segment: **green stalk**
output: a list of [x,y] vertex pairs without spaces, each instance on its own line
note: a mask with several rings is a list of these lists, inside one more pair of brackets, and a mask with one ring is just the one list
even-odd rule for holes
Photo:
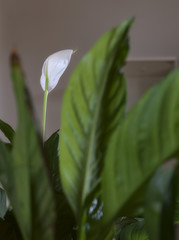
[[47,104],[48,94],[48,87],[49,83],[48,72],[48,64],[47,62],[46,75],[46,79],[45,86],[44,97],[43,112],[43,144],[45,140],[45,135],[46,119]]

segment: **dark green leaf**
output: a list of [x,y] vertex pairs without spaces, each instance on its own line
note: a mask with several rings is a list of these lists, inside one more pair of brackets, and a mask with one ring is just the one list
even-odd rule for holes
[[2,120],[0,120],[0,129],[10,142],[12,143],[13,139],[15,133],[12,127],[8,124]]
[[175,209],[175,223],[179,223],[179,201],[177,198]]
[[67,239],[65,238],[69,235],[77,235],[77,224],[74,215],[68,202],[64,194],[60,193],[59,193],[57,194],[56,195],[56,200],[57,206],[56,210],[57,214],[56,223],[56,239]]
[[[179,183],[177,186],[177,192],[176,190],[177,194],[175,208],[175,214],[174,219],[175,223],[179,226]],[[177,158],[178,160],[178,155]]]
[[14,228],[10,224],[5,221],[1,219],[0,220],[0,238],[3,240],[19,240],[16,235]]
[[[105,221],[108,222],[113,221],[119,212],[123,216],[130,214],[127,210],[134,202],[133,196],[143,187],[160,164],[168,159],[172,158],[179,149],[179,133],[178,129],[179,123],[179,116],[178,112],[179,102],[179,70],[176,70],[155,86],[148,92],[130,112],[124,121],[120,124],[120,128],[115,133],[113,139],[109,142],[109,146],[105,161],[105,166],[103,180],[104,213]],[[124,212],[124,207],[126,211]]]
[[5,191],[1,188],[0,189],[0,218],[4,218],[5,215],[7,211],[6,202],[6,195]]
[[169,240],[174,239],[174,215],[175,205],[176,189],[176,185],[175,180],[176,182],[175,174],[174,167],[169,165],[165,166],[159,168],[151,179],[147,188],[146,196],[145,201],[145,218],[146,228],[149,233],[150,239],[155,240],[164,240],[162,239]]
[[149,240],[149,238],[144,228],[144,223],[143,221],[139,221],[135,223],[133,223],[124,227],[121,231],[117,239],[120,240]]
[[123,217],[118,218],[115,222],[115,227],[116,233],[118,236],[121,230],[122,229],[127,226],[133,223],[136,223],[138,220],[135,218]]
[[125,80],[121,68],[124,64],[128,49],[128,32],[133,20],[125,21],[121,26],[106,33],[83,58],[78,65],[72,75],[63,100],[62,111],[62,118],[60,146],[60,168],[63,186],[66,195],[74,212],[80,223],[86,221],[85,212],[86,203],[87,199],[92,193],[96,194],[96,190],[99,186],[101,180],[100,175],[103,165],[103,161],[106,149],[112,132],[121,119],[123,119],[125,110],[126,90]]
[[17,240],[23,240],[19,227],[15,218],[12,210],[9,210],[6,212],[5,219],[4,223],[9,225],[11,228],[11,232],[9,232],[8,236],[6,239],[10,239],[8,237],[10,237],[12,231],[14,236],[15,235]]
[[59,131],[56,131],[55,133],[50,136],[50,138],[46,141],[44,145],[46,156],[48,163],[52,179],[52,183],[55,191],[56,209],[57,216],[55,226],[56,224],[56,239],[66,239],[67,235],[71,240],[70,236],[75,233],[74,227],[76,227],[76,222],[74,216],[74,215],[64,194],[62,189],[59,171]]
[[12,164],[12,157],[6,144],[1,141],[0,142],[0,174],[0,180],[4,187],[8,195],[8,191],[11,191],[12,186],[9,184],[8,180],[11,179],[13,173]]
[[51,135],[49,139],[45,142],[44,146],[45,152],[49,167],[50,171],[50,174],[52,178],[52,183],[55,191],[57,192],[61,192],[62,190],[60,177],[59,172],[59,131],[57,131]]

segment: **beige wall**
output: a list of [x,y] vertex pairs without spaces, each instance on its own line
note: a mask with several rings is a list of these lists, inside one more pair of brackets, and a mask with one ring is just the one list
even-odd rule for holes
[[45,0],[1,0],[0,5],[0,69],[1,73],[0,78],[0,118],[7,121],[15,127],[16,123],[15,118],[15,105],[9,76],[8,59],[11,48],[15,45],[18,49],[22,59],[27,78],[27,82],[34,99],[34,103],[38,114],[39,122],[42,114],[42,108],[43,94],[39,84],[42,63],[48,55],[58,50],[67,48],[78,49],[78,52],[73,56],[72,61],[67,71],[64,75],[61,83],[49,96],[47,120],[48,129],[47,136],[48,136],[59,127],[61,98],[68,79],[76,63],[97,39],[102,33],[118,24],[123,20],[132,16],[136,16],[136,20],[131,33],[131,50],[130,57],[178,57],[179,55],[179,33],[178,29],[179,21],[179,13],[178,15],[179,4],[179,0],[85,0],[53,0],[49,1]]

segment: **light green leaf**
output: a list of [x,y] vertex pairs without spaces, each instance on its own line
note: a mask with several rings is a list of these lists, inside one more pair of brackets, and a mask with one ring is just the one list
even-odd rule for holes
[[133,196],[143,187],[160,164],[169,159],[172,158],[179,149],[179,134],[178,130],[179,122],[179,114],[178,110],[179,104],[179,70],[176,70],[155,86],[148,92],[130,112],[123,123],[120,124],[120,128],[116,132],[113,139],[109,143],[109,150],[106,156],[103,180],[104,217],[106,222],[114,221],[112,220],[119,214],[123,216],[130,214],[127,210],[130,206],[134,204],[134,200]]
[[10,142],[12,143],[13,138],[15,133],[12,127],[8,124],[2,120],[0,120],[0,129]]
[[101,179],[100,174],[103,167],[103,161],[106,149],[111,135],[116,126],[124,116],[126,95],[126,86],[124,76],[121,69],[124,64],[128,49],[128,32],[133,20],[130,20],[125,22],[120,26],[106,33],[83,58],[75,69],[72,75],[63,100],[62,109],[62,119],[60,145],[60,166],[63,188],[73,210],[79,222],[86,221],[84,208],[85,209],[87,198],[99,187]]
[[102,165],[102,160],[104,156],[104,152],[112,130],[120,120],[124,113],[124,105],[126,97],[125,92],[125,82],[121,67],[123,66],[128,50],[128,31],[132,21],[130,20],[106,33],[83,58],[78,65],[72,75],[63,100],[60,148],[61,155],[60,164],[62,180],[65,192],[76,216],[79,217],[87,197],[99,183],[99,175]]

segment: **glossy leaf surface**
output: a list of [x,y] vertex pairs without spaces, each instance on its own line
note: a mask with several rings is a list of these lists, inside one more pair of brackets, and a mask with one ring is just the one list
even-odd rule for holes
[[103,164],[103,159],[108,142],[112,132],[116,125],[124,115],[124,109],[126,96],[125,81],[121,68],[124,64],[128,49],[128,31],[132,22],[131,20],[125,22],[120,26],[106,33],[83,58],[78,65],[72,75],[66,92],[64,97],[62,109],[62,121],[60,147],[60,165],[62,181],[65,193],[77,218],[81,216],[87,197],[97,188],[100,183],[100,174]]

